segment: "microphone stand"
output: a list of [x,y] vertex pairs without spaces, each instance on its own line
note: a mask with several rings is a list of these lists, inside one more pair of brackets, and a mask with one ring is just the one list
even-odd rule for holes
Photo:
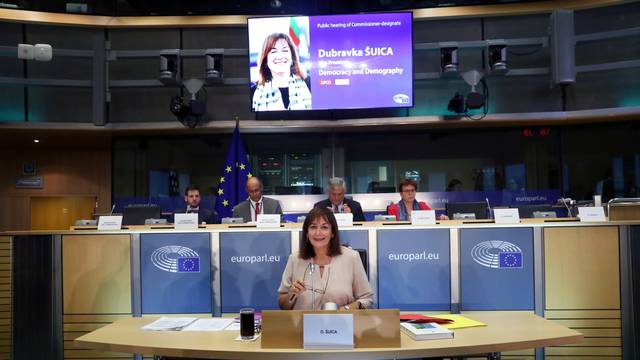
[[489,215],[488,213],[489,219],[493,219],[494,218],[490,204],[488,197],[485,198],[485,199],[488,209]]

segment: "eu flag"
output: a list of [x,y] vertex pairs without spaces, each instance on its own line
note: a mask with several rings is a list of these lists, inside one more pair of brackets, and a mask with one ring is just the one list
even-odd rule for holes
[[522,261],[522,252],[499,252],[499,268],[523,268]]
[[178,260],[178,273],[189,272],[200,272],[200,258],[198,257],[180,257],[176,260]]
[[240,136],[238,124],[236,124],[231,143],[229,147],[225,164],[220,179],[220,183],[215,204],[215,208],[220,219],[232,216],[232,210],[235,205],[247,199],[248,195],[245,188],[246,182],[248,178],[252,177],[249,161],[244,145]]

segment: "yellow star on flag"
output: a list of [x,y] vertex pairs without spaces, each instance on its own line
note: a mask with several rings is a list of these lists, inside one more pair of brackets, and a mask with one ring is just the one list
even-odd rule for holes
[[223,206],[228,206],[229,202],[229,201],[225,199],[222,203],[223,203]]
[[248,178],[251,178],[252,176],[251,172],[250,174],[249,172],[247,175]]
[[225,178],[223,177],[220,178],[220,183],[221,183],[225,182]]
[[218,195],[220,195],[224,194],[224,190],[220,188],[218,191]]
[[239,166],[241,170],[245,170],[246,165],[245,167],[245,165],[241,163]]
[[231,166],[227,166],[225,170],[228,174],[229,173],[232,171]]

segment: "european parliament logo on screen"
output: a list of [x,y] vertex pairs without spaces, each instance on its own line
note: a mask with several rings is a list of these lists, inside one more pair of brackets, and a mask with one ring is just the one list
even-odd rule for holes
[[523,268],[523,255],[520,247],[510,242],[498,240],[490,240],[479,243],[472,248],[471,255],[475,262],[482,266],[495,269],[519,269]]
[[175,273],[200,273],[200,257],[198,253],[192,249],[183,246],[175,245],[168,245],[156,249],[151,255],[151,261],[154,266],[163,271]]

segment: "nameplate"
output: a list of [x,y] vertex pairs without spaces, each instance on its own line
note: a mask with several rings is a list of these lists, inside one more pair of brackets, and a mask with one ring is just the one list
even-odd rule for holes
[[280,226],[280,222],[281,218],[279,214],[258,214],[257,217],[256,227],[261,228],[279,228]]
[[496,224],[516,224],[520,222],[519,213],[518,209],[513,208],[513,209],[493,209],[494,215],[494,220]]
[[581,222],[601,222],[606,221],[604,212],[604,208],[600,206],[601,207],[579,207],[578,210],[579,214],[579,218]]
[[339,228],[349,227],[353,227],[353,214],[351,213],[335,213],[334,215],[336,219],[338,227]]
[[117,215],[119,216],[101,216],[99,217],[97,230],[119,230],[121,229],[122,221],[123,216]]
[[353,314],[303,314],[303,345],[304,349],[352,349],[354,346],[354,327]]
[[179,230],[198,230],[198,213],[174,213],[174,229]]
[[411,221],[412,225],[432,225],[436,224],[435,210],[413,210],[411,214]]

